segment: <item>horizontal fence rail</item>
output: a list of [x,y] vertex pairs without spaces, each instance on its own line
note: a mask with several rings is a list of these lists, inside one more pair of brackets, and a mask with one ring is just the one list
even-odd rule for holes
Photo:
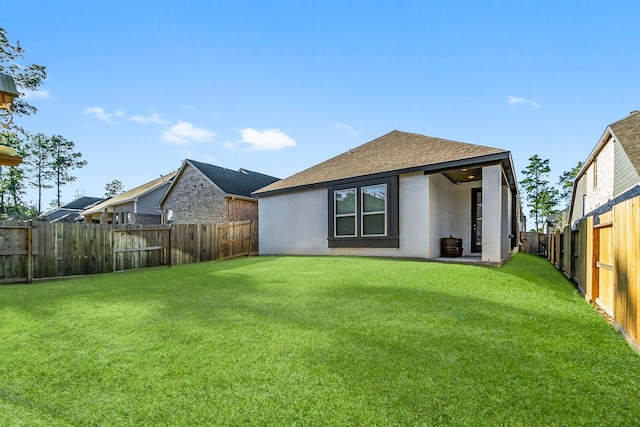
[[0,283],[30,282],[35,279],[106,273],[139,268],[176,265],[247,255],[257,251],[257,228],[255,221],[243,221],[221,224],[208,223],[194,224],[173,224],[169,226],[155,226],[133,227],[77,223],[54,223],[38,221],[22,224],[0,224]]

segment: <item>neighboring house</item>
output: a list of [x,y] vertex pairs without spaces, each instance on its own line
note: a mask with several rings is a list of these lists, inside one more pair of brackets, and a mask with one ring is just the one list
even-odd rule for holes
[[183,163],[174,180],[158,204],[159,208],[163,215],[163,223],[195,223],[208,222],[223,223],[233,221],[258,219],[258,199],[251,196],[252,192],[278,180],[278,178],[243,169],[236,171],[209,164],[187,159]]
[[77,220],[80,212],[104,200],[104,198],[90,197],[81,197],[73,201],[51,210],[45,213],[40,216],[41,220],[52,222],[73,222]]
[[548,216],[543,223],[542,228],[542,234],[549,234],[556,231],[561,231],[567,224],[569,208],[557,212]]
[[640,111],[634,111],[627,117],[609,125],[584,164],[574,181],[570,211],[570,222],[573,226],[578,220],[611,203],[619,202],[636,195],[640,192]]
[[173,172],[168,174],[147,183],[108,199],[88,209],[82,211],[80,215],[84,217],[84,222],[89,223],[130,225],[153,224],[161,224],[161,215],[157,208],[158,203],[170,185],[177,172]]
[[398,131],[393,131],[383,136],[255,192],[259,199],[259,234],[260,254],[350,255],[431,258],[440,258],[442,238],[462,238],[462,256],[476,256],[484,262],[499,264],[517,250],[517,236],[521,212],[514,167],[509,151]]

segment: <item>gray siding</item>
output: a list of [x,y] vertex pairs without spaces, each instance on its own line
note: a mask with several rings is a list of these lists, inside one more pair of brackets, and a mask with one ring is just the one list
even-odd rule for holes
[[157,207],[161,198],[163,197],[169,186],[171,182],[167,182],[159,187],[140,197],[137,202],[137,209],[136,213],[143,214],[160,215]]
[[583,203],[583,197],[586,191],[586,174],[584,174],[579,180],[576,187],[575,194],[573,200],[573,206],[572,217],[569,221],[572,223],[583,216],[583,212],[584,208]]
[[614,197],[629,189],[636,184],[640,183],[640,176],[629,159],[627,155],[619,142],[616,139],[615,144],[614,160],[615,164],[614,171]]

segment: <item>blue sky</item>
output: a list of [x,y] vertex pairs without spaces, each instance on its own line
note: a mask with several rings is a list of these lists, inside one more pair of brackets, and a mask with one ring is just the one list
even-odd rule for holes
[[[77,181],[64,186],[62,201],[71,201],[76,192],[102,197],[105,184],[117,178],[129,189],[179,168],[185,157],[233,169],[244,168],[284,178],[395,129],[511,150],[519,180],[528,158],[534,154],[551,161],[551,181],[587,157],[608,125],[640,107],[639,1],[449,1],[445,2],[363,1],[119,1],[99,2],[58,0],[54,2],[22,0],[4,3],[2,26],[12,42],[19,40],[26,52],[22,63],[46,65],[48,77],[40,92],[27,95],[39,111],[36,115],[15,120],[32,133],[59,134],[74,142],[89,164],[75,173]],[[44,204],[55,198],[54,190],[45,192]],[[36,201],[32,190],[26,199]]]

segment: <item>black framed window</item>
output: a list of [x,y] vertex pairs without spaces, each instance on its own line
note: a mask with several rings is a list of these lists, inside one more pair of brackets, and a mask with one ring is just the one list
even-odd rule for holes
[[398,176],[394,176],[375,180],[357,181],[351,180],[341,185],[336,185],[329,187],[329,227],[328,243],[329,247],[364,247],[399,248],[398,231]]

